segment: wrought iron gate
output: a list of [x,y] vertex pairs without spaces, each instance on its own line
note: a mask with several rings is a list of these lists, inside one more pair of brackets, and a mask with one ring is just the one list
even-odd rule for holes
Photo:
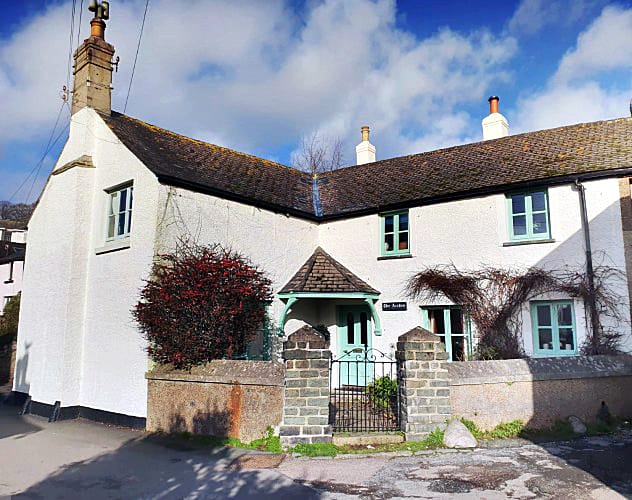
[[390,356],[378,350],[357,348],[345,353],[338,359],[332,359],[330,367],[330,389],[329,422],[335,432],[395,431],[400,429],[399,393],[397,386],[397,362]]

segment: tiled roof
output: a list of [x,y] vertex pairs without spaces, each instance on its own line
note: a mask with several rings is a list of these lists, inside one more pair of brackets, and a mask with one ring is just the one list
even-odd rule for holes
[[103,119],[119,138],[163,183],[179,185],[242,201],[251,204],[316,220],[377,211],[399,206],[431,203],[451,198],[460,198],[504,190],[516,186],[565,180],[574,175],[623,175],[613,170],[632,168],[632,118],[626,118],[575,125],[521,134],[344,168],[321,175],[315,185],[308,174],[273,162],[188,138],[114,112]]
[[321,248],[317,247],[313,254],[282,289],[278,293],[303,292],[338,293],[360,292],[362,293],[379,294],[379,292],[370,286],[333,258]]
[[9,229],[22,230],[26,230],[27,226],[27,221],[17,220],[4,219],[0,219],[0,229]]
[[312,191],[312,182],[308,174],[270,161],[186,137],[112,111],[112,116],[102,115],[107,124],[128,149],[133,153],[153,172],[166,183],[181,183],[186,186],[208,189],[213,193],[231,198],[243,199],[244,201],[306,214],[313,214]]
[[422,203],[434,199],[483,190],[493,190],[511,185],[598,171],[632,167],[632,118],[625,118],[563,127],[522,134],[376,162],[364,165],[345,168],[327,174],[320,185],[320,198],[324,216],[337,215],[416,201]]

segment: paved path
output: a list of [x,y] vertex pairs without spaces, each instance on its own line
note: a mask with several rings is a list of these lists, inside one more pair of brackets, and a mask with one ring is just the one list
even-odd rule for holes
[[569,498],[632,498],[632,433],[606,438],[588,438],[572,442],[545,446],[527,445],[451,453],[445,451],[409,456],[390,455],[327,459],[288,458],[278,466],[279,457],[226,449],[211,451],[185,447],[180,443],[151,440],[143,433],[81,421],[70,421],[51,424],[38,417],[19,417],[15,408],[0,405],[0,496],[13,494],[17,498],[86,498],[93,500],[104,498],[298,498],[302,500],[341,498]]

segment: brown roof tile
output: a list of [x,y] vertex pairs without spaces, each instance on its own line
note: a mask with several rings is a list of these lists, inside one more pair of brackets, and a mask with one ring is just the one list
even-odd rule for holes
[[321,248],[317,247],[313,254],[282,289],[278,293],[303,292],[335,293],[354,292],[378,294],[380,293],[370,286],[333,258]]
[[361,213],[373,212],[397,206],[433,203],[450,198],[463,198],[489,192],[501,192],[514,186],[560,181],[573,175],[604,173],[617,176],[616,169],[632,168],[632,118],[625,118],[574,125],[522,134],[344,168],[320,176],[315,189],[309,175],[283,165],[179,135],[118,113],[113,112],[111,116],[102,117],[117,136],[163,183],[178,185],[315,220],[348,216]]

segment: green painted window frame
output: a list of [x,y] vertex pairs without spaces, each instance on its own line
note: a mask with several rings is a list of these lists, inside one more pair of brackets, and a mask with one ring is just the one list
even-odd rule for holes
[[[511,192],[506,194],[506,208],[508,233],[510,241],[530,241],[547,240],[551,238],[550,212],[548,191],[545,187],[544,189],[536,189],[527,191]],[[545,213],[547,228],[546,233],[534,233],[533,215]],[[513,225],[514,216],[520,216],[524,214],[526,221],[526,234],[522,235],[518,235],[514,234],[514,223]],[[532,196],[536,193],[544,193],[545,209],[542,211],[534,211],[532,207]],[[525,211],[516,213],[513,212],[512,196],[523,195],[525,203]]]
[[[398,211],[386,212],[380,214],[380,245],[381,257],[410,255],[411,239],[411,222],[409,210],[402,210]],[[386,218],[393,216],[393,237],[394,247],[391,251],[386,249],[385,238],[387,234],[392,234],[386,232]],[[402,233],[406,231],[408,238],[408,242],[407,249],[403,250],[399,250],[400,233]],[[399,227],[401,215],[406,215],[408,218],[408,229],[405,231],[400,231]]]
[[[533,352],[536,357],[576,356],[578,354],[576,320],[573,300],[552,300],[544,301],[530,301],[530,307],[532,326]],[[538,324],[537,311],[537,306],[548,306],[556,311],[551,310],[551,321],[552,339],[553,349],[539,349],[539,331],[540,325]],[[573,338],[573,349],[561,349],[559,346],[559,328],[557,310],[558,306],[565,306],[570,305],[571,315],[571,327]],[[568,328],[570,327],[565,325],[561,328]]]
[[449,315],[451,309],[459,309],[463,317],[464,329],[462,334],[455,334],[455,336],[462,336],[466,342],[466,351],[465,349],[466,360],[472,359],[473,353],[471,322],[469,315],[465,313],[462,307],[457,305],[432,305],[428,306],[421,306],[422,322],[422,327],[428,330],[430,329],[429,310],[443,310],[444,314],[444,324],[446,325],[445,340],[445,346],[449,362],[454,362],[452,351],[452,344],[450,340],[452,336],[450,319]]

